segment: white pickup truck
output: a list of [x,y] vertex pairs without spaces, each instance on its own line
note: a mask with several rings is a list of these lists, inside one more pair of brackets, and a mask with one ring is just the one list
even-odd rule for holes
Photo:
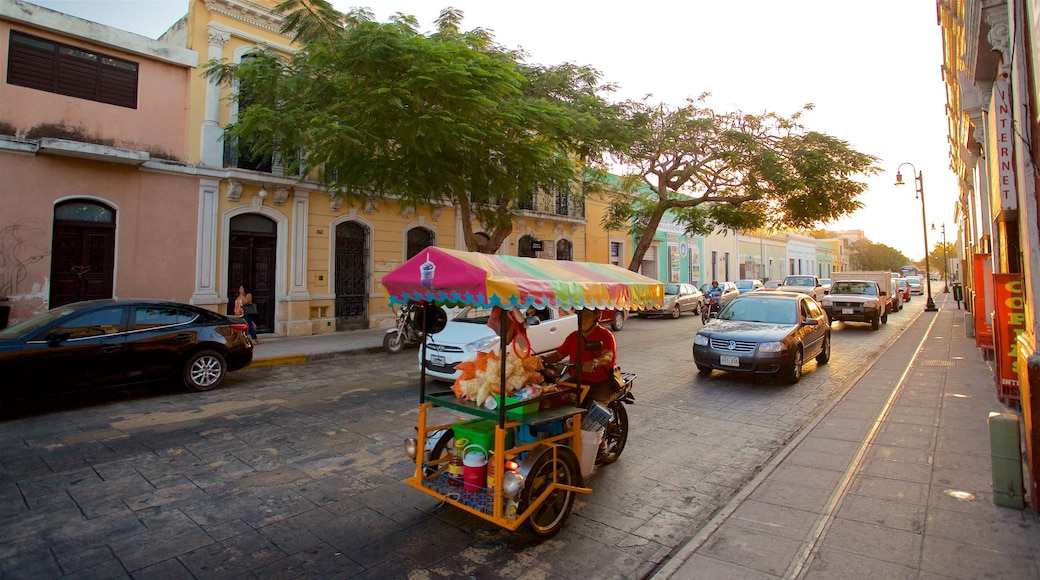
[[881,323],[887,323],[890,296],[891,276],[888,271],[847,271],[832,273],[832,285],[829,293],[822,301],[823,308],[831,322],[838,320],[870,323],[874,330],[879,329]]
[[825,291],[819,277],[812,275],[791,275],[785,277],[778,290],[782,291],[803,293],[813,297],[819,304],[825,296]]

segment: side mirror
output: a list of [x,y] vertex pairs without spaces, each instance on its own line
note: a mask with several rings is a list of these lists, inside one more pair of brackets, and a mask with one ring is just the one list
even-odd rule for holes
[[804,324],[810,326],[815,326],[819,324],[818,320],[814,318],[807,318],[804,320]]
[[49,347],[54,347],[58,346],[70,338],[70,332],[66,331],[56,331],[47,335],[46,339]]
[[527,326],[535,326],[540,324],[541,320],[537,315],[533,315],[526,318],[525,322]]

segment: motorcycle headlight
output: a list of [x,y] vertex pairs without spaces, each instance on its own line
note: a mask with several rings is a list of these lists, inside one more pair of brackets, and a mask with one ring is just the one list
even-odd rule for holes
[[512,471],[506,471],[503,475],[502,488],[503,494],[511,499],[517,497],[523,488],[524,482],[524,477],[519,473]]
[[759,352],[783,352],[783,343],[779,342],[764,342],[759,345]]
[[499,336],[492,336],[479,339],[475,341],[468,343],[465,348],[470,352],[485,351],[495,347],[499,344],[500,340]]
[[413,438],[407,438],[404,442],[404,449],[407,456],[412,459],[416,459],[417,443],[417,439]]
[[707,336],[699,333],[695,335],[694,344],[698,346],[706,346],[709,344],[709,340]]

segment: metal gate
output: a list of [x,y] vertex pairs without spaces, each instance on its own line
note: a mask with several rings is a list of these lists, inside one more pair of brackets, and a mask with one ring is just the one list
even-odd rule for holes
[[351,330],[367,328],[368,284],[369,233],[367,228],[358,222],[343,222],[336,227],[335,256],[335,308],[336,330]]

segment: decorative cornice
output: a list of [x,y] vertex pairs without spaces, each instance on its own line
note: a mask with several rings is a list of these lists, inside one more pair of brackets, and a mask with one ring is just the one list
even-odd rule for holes
[[338,212],[343,204],[343,197],[338,197],[332,196],[334,197],[330,197],[330,210],[334,212]]
[[231,202],[235,202],[239,201],[243,190],[243,183],[236,181],[229,181],[227,189],[227,200]]
[[287,200],[289,193],[289,188],[282,186],[275,187],[274,204],[280,206],[285,204]]
[[431,209],[431,220],[436,222],[440,216],[444,208],[438,206]]
[[247,0],[205,0],[205,4],[208,11],[226,16],[232,19],[266,30],[279,34],[284,17],[273,13],[269,7]]
[[208,28],[209,46],[213,46],[222,47],[230,40],[231,36],[229,32],[210,26]]
[[987,39],[992,49],[1000,52],[1002,57],[1003,63],[1001,66],[1001,72],[1010,72],[1011,60],[1009,51],[1010,47],[1010,31],[1008,23],[1006,8],[1000,7],[1004,9],[988,9],[983,12],[983,19],[991,27],[987,35]]

